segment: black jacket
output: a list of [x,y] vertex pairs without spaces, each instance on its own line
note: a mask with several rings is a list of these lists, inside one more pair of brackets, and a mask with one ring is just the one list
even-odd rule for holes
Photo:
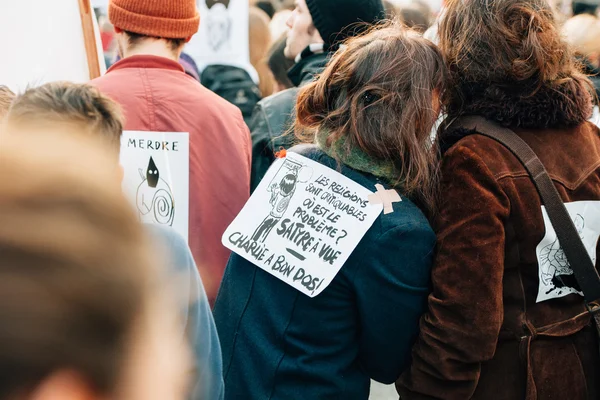
[[[418,331],[418,321],[424,311],[430,283],[430,270],[436,238],[426,218],[415,204],[403,196],[401,202],[393,203],[394,212],[380,215],[328,287],[316,297],[310,298],[234,253],[230,259],[215,306],[214,314],[223,354],[225,389],[225,400],[364,400],[368,399],[371,379],[389,384],[398,378],[409,363],[411,348]],[[377,183],[386,184],[374,176],[341,165],[340,173],[373,192]],[[333,169],[338,169],[338,163],[313,146],[299,146],[291,150]]]
[[295,108],[296,98],[300,87],[310,83],[325,67],[328,61],[328,53],[324,53],[311,56],[297,63],[289,72],[289,77],[297,87],[274,94],[260,101],[254,111],[249,126],[251,132],[252,148],[251,191],[254,191],[275,159],[274,153],[280,150],[280,148],[288,149],[294,145],[293,125],[295,118]]
[[588,75],[589,78],[592,82],[596,91],[597,96],[600,98],[600,70],[596,67],[586,58],[579,58],[579,60],[583,66],[584,73]]

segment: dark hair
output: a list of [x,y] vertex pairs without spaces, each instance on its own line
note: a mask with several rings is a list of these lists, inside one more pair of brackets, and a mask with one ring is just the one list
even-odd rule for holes
[[147,302],[156,286],[156,277],[150,274],[156,265],[149,255],[150,251],[144,231],[122,193],[117,177],[118,166],[105,152],[84,141],[93,139],[83,137],[75,140],[70,135],[34,136],[5,135],[0,149],[0,305],[0,399],[18,398],[29,393],[54,373],[66,370],[80,375],[97,394],[111,396],[118,389],[137,321],[147,310]]
[[128,39],[128,42],[131,47],[134,47],[138,45],[143,41],[147,39],[156,39],[154,40],[161,39],[167,41],[171,50],[176,51],[180,50],[184,45],[186,43],[186,39],[182,39],[162,38],[149,36],[128,31],[123,31],[126,35]]
[[254,3],[254,6],[260,9],[266,13],[268,15],[269,19],[272,19],[276,11],[275,7],[272,2],[271,0],[259,0]]
[[[347,41],[345,47],[337,52],[317,80],[300,90],[297,106],[297,132],[302,141],[313,141],[314,130],[324,130],[330,133],[327,146],[342,139],[347,154],[356,149],[376,160],[392,164],[398,176],[391,184],[401,188],[404,194],[420,201],[422,205],[431,211],[435,200],[437,161],[437,145],[432,145],[430,134],[438,114],[433,107],[436,96],[435,92],[443,88],[445,79],[445,69],[443,57],[435,45],[414,32],[405,30],[399,22],[392,22],[363,36]],[[311,128],[313,133],[304,133],[300,127]]]
[[598,9],[598,5],[596,4],[591,4],[574,1],[572,4],[573,17],[574,16],[582,14],[587,14],[596,15],[596,13]]
[[8,111],[13,101],[14,101],[15,95],[7,86],[0,85],[0,118],[4,117],[4,116]]
[[268,61],[268,65],[276,81],[282,86],[286,88],[291,88],[294,86],[286,73],[294,66],[294,61],[285,57],[284,52],[286,46],[287,34],[283,34],[277,41],[273,43],[267,55]]
[[15,99],[7,117],[9,121],[35,122],[40,121],[54,121],[81,124],[82,131],[101,136],[116,150],[120,149],[120,139],[122,134],[124,121],[120,106],[102,93],[96,88],[85,84],[77,84],[69,82],[51,82],[38,87],[28,89]]
[[[498,1],[476,0],[449,0],[439,26],[440,47],[447,61],[449,72],[448,88],[445,92],[444,101],[450,119],[465,113],[487,113],[492,102],[503,108],[496,118],[499,123],[510,126],[539,128],[581,123],[591,111],[591,95],[593,88],[590,81],[581,73],[570,49],[563,40],[552,9],[547,0],[506,0]],[[541,113],[534,118],[519,111],[521,103],[542,95],[555,100],[548,107],[548,116]],[[572,105],[558,117],[550,116],[553,107],[562,101]]]
[[283,194],[287,196],[288,195],[292,192],[295,187],[297,179],[297,176],[294,174],[286,174],[282,179],[280,183],[280,187]]

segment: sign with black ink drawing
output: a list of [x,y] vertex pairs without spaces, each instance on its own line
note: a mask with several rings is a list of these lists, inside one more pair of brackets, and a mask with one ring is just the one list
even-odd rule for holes
[[277,159],[240,213],[224,233],[222,240],[224,246],[310,297],[315,297],[329,285],[383,209],[382,204],[370,204],[368,199],[373,193],[334,170],[300,155],[288,152],[286,158]]
[[[536,248],[539,270],[539,283],[537,303],[552,299],[560,298],[572,294],[583,295],[574,275],[573,271],[559,242],[555,231],[548,216],[546,209],[542,205],[542,211],[546,232],[545,236]],[[596,250],[600,233],[600,201],[579,201],[564,204],[594,264],[596,263]]]
[[215,64],[235,65],[241,67],[249,65],[249,2],[245,0],[197,0],[197,6],[202,19],[199,32],[195,35],[186,47],[185,51],[192,56],[201,69],[208,65]]
[[177,133],[126,131],[122,135],[120,161],[124,171],[123,186],[125,193],[135,207],[142,222],[172,227],[187,240],[188,236],[189,194],[189,133]]

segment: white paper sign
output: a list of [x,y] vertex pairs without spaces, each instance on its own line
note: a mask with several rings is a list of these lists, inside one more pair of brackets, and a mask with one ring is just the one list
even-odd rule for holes
[[124,170],[123,187],[126,194],[135,206],[141,221],[147,223],[163,225],[172,227],[187,240],[188,236],[189,194],[189,133],[177,133],[124,131],[121,142],[121,164]]
[[[561,247],[544,205],[542,210],[546,233],[544,238],[536,248],[539,268],[539,285],[537,303],[551,299],[560,298],[574,293],[583,295],[564,252]],[[600,233],[600,201],[579,201],[564,204],[594,264],[596,260],[596,250]]]
[[197,0],[197,5],[201,18],[200,29],[187,46],[185,51],[193,57],[200,69],[212,64],[219,64],[232,65],[244,68],[250,65],[249,52],[249,2],[245,0]]
[[355,248],[382,211],[382,205],[369,204],[368,197],[373,193],[334,170],[300,155],[288,152],[287,158],[276,160],[243,209],[223,235],[222,241],[225,246],[269,273],[311,297],[317,296],[331,283]]
[[[0,63],[0,84],[8,86],[15,91],[23,91],[30,86],[36,86],[56,80],[65,80],[83,83],[90,80],[88,64],[78,0],[36,0],[18,1],[2,0],[0,4],[0,51],[5,60]],[[94,24],[100,69],[102,73],[106,70],[98,26],[94,17]]]

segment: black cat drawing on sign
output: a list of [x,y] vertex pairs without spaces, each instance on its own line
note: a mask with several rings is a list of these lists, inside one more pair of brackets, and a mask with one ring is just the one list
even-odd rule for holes
[[137,190],[136,201],[137,206],[142,222],[173,226],[175,211],[175,204],[172,192],[170,187],[166,181],[160,177],[160,172],[154,160],[150,157],[145,173],[141,168],[139,170],[142,181]]

